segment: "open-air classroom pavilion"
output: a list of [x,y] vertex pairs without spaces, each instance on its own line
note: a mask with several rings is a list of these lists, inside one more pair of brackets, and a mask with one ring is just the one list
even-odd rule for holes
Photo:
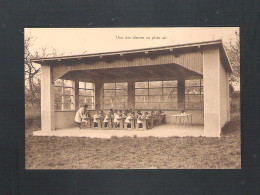
[[[101,109],[106,112],[110,109],[129,109],[145,111],[158,110],[162,110],[166,115],[167,128],[172,127],[173,132],[177,127],[175,126],[172,115],[177,114],[184,110],[188,113],[192,114],[194,128],[200,126],[202,130],[202,135],[209,137],[219,137],[223,126],[230,119],[229,92],[229,75],[232,71],[230,64],[221,40],[168,46],[124,51],[89,54],[35,59],[31,61],[41,65],[41,135],[49,135],[62,130],[75,127],[74,119],[76,111],[84,104],[88,103],[91,114],[97,109]],[[193,132],[193,127],[189,127],[189,132]]]

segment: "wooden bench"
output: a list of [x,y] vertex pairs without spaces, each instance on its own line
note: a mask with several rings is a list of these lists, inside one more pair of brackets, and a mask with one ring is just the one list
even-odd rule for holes
[[96,118],[98,126],[96,128],[95,125],[94,118],[92,124],[92,129],[102,129],[102,124],[103,118]]
[[[129,119],[130,123],[125,123],[124,124],[124,129],[129,129],[133,129],[131,130],[135,129],[135,119]],[[131,127],[129,128],[126,126],[129,124],[130,124]]]
[[119,124],[119,128],[115,122],[112,124],[114,125],[114,129],[119,130],[125,129],[124,128],[124,118],[120,118],[119,120],[118,118]]
[[108,121],[108,123],[106,127],[105,124],[106,122],[103,121],[102,126],[103,129],[112,129],[113,127],[112,122],[112,118],[109,118]]
[[[150,129],[151,128],[151,124],[152,120],[151,118],[147,119],[138,119],[143,122],[141,123],[137,123],[136,121],[136,129],[139,130],[145,130]],[[142,128],[140,128],[140,126],[142,123]],[[149,125],[149,128],[148,127]]]

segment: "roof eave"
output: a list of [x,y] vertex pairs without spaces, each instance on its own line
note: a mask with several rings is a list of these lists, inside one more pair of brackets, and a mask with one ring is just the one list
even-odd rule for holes
[[134,50],[118,51],[114,52],[98,53],[82,55],[64,56],[57,57],[43,58],[39,58],[31,59],[32,62],[41,64],[45,61],[53,61],[60,60],[77,59],[81,58],[98,57],[104,56],[121,55],[128,54],[141,53],[153,51],[160,51],[172,49],[182,49],[194,47],[206,46],[211,45],[222,44],[222,41],[220,40],[216,40],[214,41],[200,42],[194,43],[184,44],[169,46],[160,47],[148,48],[138,49]]

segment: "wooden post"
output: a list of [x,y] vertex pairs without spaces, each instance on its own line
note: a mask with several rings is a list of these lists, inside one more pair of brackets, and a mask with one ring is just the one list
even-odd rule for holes
[[101,82],[95,82],[95,110],[102,109],[103,109],[103,83]]
[[185,79],[181,78],[182,79],[178,79],[178,101],[177,99],[178,110],[180,111],[185,109]]
[[128,84],[128,109],[133,109],[134,111],[135,107],[135,82],[133,81],[129,81]]

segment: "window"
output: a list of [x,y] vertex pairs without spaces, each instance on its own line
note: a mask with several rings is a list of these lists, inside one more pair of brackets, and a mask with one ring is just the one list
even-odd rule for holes
[[104,99],[103,97],[104,103],[104,109],[126,109],[128,106],[128,84],[126,83],[104,83]]
[[72,81],[68,80],[57,79],[54,84],[54,91],[55,89],[54,98],[54,106],[55,110],[73,110],[75,109],[74,102],[74,90]]
[[135,82],[135,109],[176,109],[177,107],[177,83],[176,79],[171,81],[161,81],[139,82]]
[[203,80],[186,80],[185,83],[185,108],[188,109],[202,109],[204,105],[203,94]]
[[88,104],[88,109],[93,110],[95,109],[95,91],[94,84],[92,83],[83,82],[79,82],[79,107],[81,107],[85,104]]

